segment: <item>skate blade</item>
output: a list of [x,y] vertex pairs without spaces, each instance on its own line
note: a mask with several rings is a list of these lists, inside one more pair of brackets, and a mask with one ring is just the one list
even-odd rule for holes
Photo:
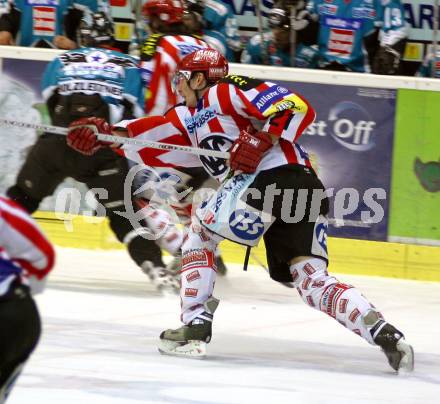
[[399,368],[398,372],[403,374],[405,373],[412,372],[414,369],[414,351],[411,345],[407,344],[406,341],[402,338],[397,342],[396,346],[398,351],[402,353],[402,358],[399,364]]
[[184,343],[162,339],[161,338],[158,349],[161,354],[166,355],[185,357],[193,358],[198,359],[202,359],[206,357],[207,353],[206,346],[206,342],[202,341],[195,340],[191,340],[186,343]]

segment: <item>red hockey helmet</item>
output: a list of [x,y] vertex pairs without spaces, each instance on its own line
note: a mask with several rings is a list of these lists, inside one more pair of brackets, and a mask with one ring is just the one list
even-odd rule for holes
[[184,57],[180,62],[177,69],[179,73],[187,72],[191,74],[194,72],[203,72],[208,82],[213,83],[217,82],[228,74],[228,62],[224,56],[217,50],[210,48],[198,50]]
[[151,17],[156,16],[163,22],[167,24],[171,24],[183,22],[182,21],[184,9],[183,4],[181,0],[147,0],[147,2],[143,5],[142,10],[143,15],[147,17]]

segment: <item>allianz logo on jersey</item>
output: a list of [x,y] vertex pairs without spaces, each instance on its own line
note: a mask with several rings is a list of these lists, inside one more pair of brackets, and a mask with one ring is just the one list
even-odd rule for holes
[[258,94],[258,96],[253,99],[252,102],[260,110],[264,110],[268,107],[272,105],[272,103],[284,97],[290,91],[285,88],[277,85],[274,85]]
[[335,105],[329,112],[327,121],[316,121],[307,128],[305,134],[310,135],[327,136],[329,135],[338,143],[349,150],[361,152],[367,151],[375,147],[374,134],[374,130],[376,126],[376,122],[372,120],[370,115],[366,110],[356,103],[349,101],[342,101]]
[[193,116],[189,118],[185,118],[185,125],[189,133],[193,134],[197,128],[200,128],[216,116],[216,112],[215,108],[211,106],[199,111]]

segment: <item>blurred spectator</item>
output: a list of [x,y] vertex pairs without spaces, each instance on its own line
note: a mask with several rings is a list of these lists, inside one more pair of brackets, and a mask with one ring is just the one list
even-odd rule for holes
[[342,0],[309,0],[306,11],[311,15],[302,14],[298,26],[302,30],[308,30],[319,22],[319,31],[317,40],[319,47],[320,58],[319,67],[324,69],[345,71],[364,72],[371,72],[381,74],[397,74],[407,35],[407,25],[403,17],[403,8],[400,0],[353,0],[349,2]]
[[220,32],[225,36],[229,48],[236,55],[235,59],[239,61],[239,55],[242,50],[242,44],[238,32],[238,26],[236,17],[230,5],[220,0],[198,0],[205,5],[204,10],[203,17],[205,24],[205,29],[207,30]]
[[427,54],[423,62],[416,73],[416,76],[423,77],[440,78],[440,50],[437,49],[435,57],[433,52]]
[[72,0],[72,5],[69,9],[64,19],[64,25],[65,35],[74,43],[74,48],[65,48],[57,45],[58,48],[63,49],[72,49],[80,47],[80,42],[78,35],[80,25],[83,20],[91,24],[92,14],[97,12],[102,13],[107,16],[108,21],[113,25],[111,17],[109,0]]
[[[297,30],[296,39],[296,43],[292,43],[290,39],[291,31],[291,27],[287,2],[276,3],[276,7],[272,8],[269,14],[268,19],[270,31],[263,33],[264,44],[260,33],[252,37],[241,56],[241,63],[260,64],[265,64],[281,66],[292,66],[291,59],[291,55],[292,47],[295,47],[294,51],[295,61],[294,66],[305,68],[316,68],[318,60],[318,49],[316,45],[310,46],[316,38],[316,34],[311,36],[310,31]],[[305,3],[301,1],[296,4],[299,10],[298,16],[308,13],[304,11]],[[303,24],[301,19],[293,21],[297,24]]]
[[81,19],[85,13],[108,10],[108,0],[9,0],[3,7],[3,13],[0,17],[0,45],[13,45],[64,49],[68,50],[77,48],[76,39],[76,35]]
[[144,5],[142,11],[148,25],[149,35],[141,48],[140,63],[143,80],[146,88],[145,111],[147,115],[162,115],[171,107],[182,100],[173,92],[171,86],[172,78],[175,72],[177,65],[183,57],[199,49],[207,48],[208,44],[203,40],[190,35],[186,35],[187,30],[183,22],[184,7],[181,0],[148,0]]
[[203,38],[203,40],[207,42],[209,46],[217,50],[230,61],[234,61],[234,54],[228,45],[227,37],[222,32],[212,29],[205,28],[210,25],[204,19],[205,11],[206,7],[204,2],[199,0],[188,0],[185,4],[185,11],[183,17],[183,22],[188,31],[189,34],[199,36]]

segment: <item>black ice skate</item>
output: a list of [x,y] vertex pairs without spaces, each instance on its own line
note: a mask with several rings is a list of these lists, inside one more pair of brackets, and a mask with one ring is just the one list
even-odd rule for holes
[[211,318],[220,301],[212,297],[204,304],[207,311],[194,319],[188,324],[176,329],[169,329],[162,332],[160,336],[159,353],[177,356],[184,356],[196,358],[202,358],[206,356],[206,345],[211,341],[212,333],[212,321],[200,317],[206,317]]
[[405,341],[403,334],[390,324],[383,321],[377,327],[379,330],[374,338],[374,342],[381,347],[382,350],[385,354],[391,367],[397,372],[402,371],[411,372],[414,368],[414,352],[412,346]]

